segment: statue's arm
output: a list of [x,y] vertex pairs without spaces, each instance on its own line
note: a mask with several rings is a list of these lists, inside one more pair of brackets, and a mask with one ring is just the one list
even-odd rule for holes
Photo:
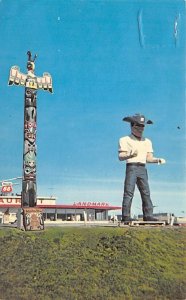
[[161,158],[158,158],[154,157],[152,152],[148,152],[147,154],[146,161],[148,163],[153,163],[162,164],[166,163],[165,159]]

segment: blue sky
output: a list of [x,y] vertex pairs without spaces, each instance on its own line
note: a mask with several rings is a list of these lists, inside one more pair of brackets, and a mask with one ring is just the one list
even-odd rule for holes
[[[144,114],[154,121],[154,125],[146,127],[145,136],[153,140],[154,156],[166,158],[167,165],[148,165],[149,179],[153,204],[157,206],[153,212],[173,212],[180,216],[185,209],[186,184],[185,167],[185,10],[185,2],[181,0],[161,0],[85,1],[39,0],[35,1],[17,0],[0,0],[0,35],[1,39],[0,56],[0,75],[1,133],[0,180],[22,175],[23,124],[24,88],[7,86],[10,67],[17,64],[22,72],[26,72],[27,50],[37,55],[35,75],[42,76],[43,72],[49,72],[53,77],[54,95],[38,90],[37,156],[37,179],[39,195],[56,195],[60,204],[69,204],[80,201],[106,201],[113,205],[121,205],[122,200],[125,163],[119,161],[117,155],[119,138],[130,133],[129,124],[122,122],[122,117],[139,112]],[[137,189],[132,205],[133,213],[141,213],[141,201]],[[15,192],[20,192],[21,186],[15,186]]]

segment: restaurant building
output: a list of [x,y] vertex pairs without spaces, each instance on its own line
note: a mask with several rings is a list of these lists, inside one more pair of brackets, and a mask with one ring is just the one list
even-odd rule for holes
[[[56,204],[56,197],[46,197],[38,196],[37,199],[37,207],[43,209],[44,220],[47,222],[52,222],[59,221],[57,222],[74,221],[108,221],[108,211],[114,211],[119,210],[122,208],[117,206],[112,206],[106,202],[75,202],[72,204]],[[21,208],[21,195],[11,195],[6,196],[2,195],[0,197],[0,223],[5,224],[12,223],[16,221],[17,217],[18,209]]]

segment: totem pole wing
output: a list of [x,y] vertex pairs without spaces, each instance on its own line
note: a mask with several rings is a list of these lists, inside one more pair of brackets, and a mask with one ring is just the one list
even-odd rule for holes
[[12,66],[10,70],[8,85],[14,85],[12,84],[18,85],[25,86],[26,81],[27,77],[28,76],[20,72],[20,70],[18,66]]
[[38,89],[48,90],[49,92],[53,93],[52,80],[52,78],[50,74],[48,73],[43,73],[43,77],[36,77],[37,85]]

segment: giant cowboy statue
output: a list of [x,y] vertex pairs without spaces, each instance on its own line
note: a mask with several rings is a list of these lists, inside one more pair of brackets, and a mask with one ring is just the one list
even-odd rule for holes
[[124,190],[122,206],[122,222],[127,223],[132,221],[131,214],[131,208],[132,200],[134,195],[135,185],[138,187],[142,200],[143,220],[153,222],[158,220],[153,217],[153,205],[151,200],[147,174],[146,163],[151,163],[164,164],[166,159],[160,158],[155,158],[153,155],[153,151],[152,142],[148,139],[143,136],[144,129],[146,124],[153,124],[152,120],[147,120],[144,115],[138,114],[133,115],[135,116],[130,116],[123,118],[123,121],[129,122],[131,127],[131,134],[127,136],[120,138],[119,143],[118,155],[120,161],[126,161],[126,174],[124,186]]
[[35,64],[36,54],[32,59],[32,55],[30,51],[27,52],[28,57],[27,64],[27,74],[21,73],[19,67],[15,66],[11,67],[9,79],[8,84],[11,85],[25,86],[24,117],[24,137],[23,160],[23,167],[22,190],[22,196],[21,203],[23,219],[23,223],[25,230],[34,230],[43,229],[44,225],[42,215],[42,210],[36,207],[37,203],[37,195],[36,172],[36,161],[37,151],[36,143],[37,121],[37,90],[40,89],[53,93],[52,84],[52,79],[50,73],[43,73],[43,77],[37,77],[35,74]]

